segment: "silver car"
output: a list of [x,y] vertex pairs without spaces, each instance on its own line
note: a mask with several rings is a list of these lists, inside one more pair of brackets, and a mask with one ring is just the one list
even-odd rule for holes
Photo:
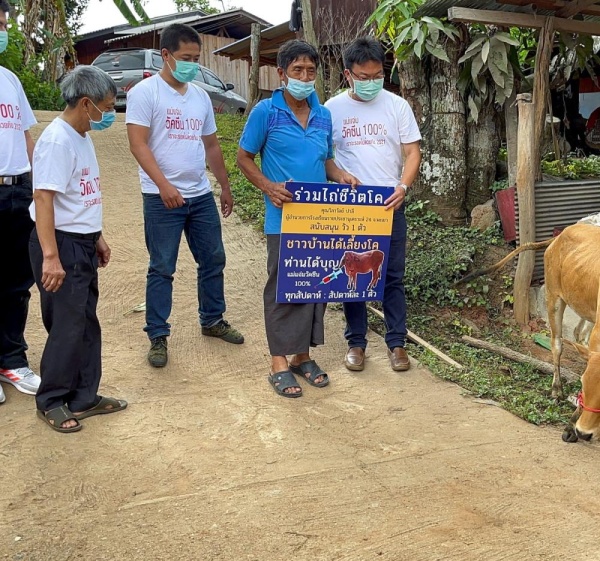
[[[157,73],[164,66],[160,51],[152,49],[134,48],[106,50],[91,63],[108,73],[113,79],[117,86],[116,109],[125,109],[126,105],[127,92],[140,81]],[[248,102],[244,98],[233,92],[234,85],[229,83],[224,84],[216,74],[204,66],[201,66],[193,83],[203,88],[208,94],[211,99],[215,113],[244,114]]]

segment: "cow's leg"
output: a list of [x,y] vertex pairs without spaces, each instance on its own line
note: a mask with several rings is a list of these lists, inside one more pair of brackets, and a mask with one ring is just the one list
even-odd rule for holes
[[589,343],[589,339],[594,323],[581,318],[579,322],[574,330],[574,334],[575,342],[580,343],[585,345]]
[[[560,375],[560,360],[562,352],[562,328],[563,316],[566,305],[564,301],[558,295],[554,296],[547,292],[547,305],[549,321],[551,333],[551,344],[554,368],[552,387],[552,397],[559,399],[564,397],[562,382]],[[545,289],[549,291],[548,284]]]

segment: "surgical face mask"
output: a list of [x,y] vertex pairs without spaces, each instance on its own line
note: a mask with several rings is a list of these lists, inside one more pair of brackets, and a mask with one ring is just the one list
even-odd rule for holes
[[[91,130],[104,130],[108,128],[112,125],[116,118],[116,110],[110,111],[103,111],[101,120],[95,121],[90,118],[90,124]],[[100,110],[92,101],[92,103],[99,112]],[[88,115],[89,118],[89,112]]]
[[167,63],[171,71],[174,78],[178,81],[182,83],[188,83],[194,80],[199,70],[199,63],[187,61],[176,60],[176,64],[175,71],[167,61]]
[[8,32],[6,31],[0,31],[0,53],[2,53],[6,50],[8,43]]
[[288,77],[288,82],[285,87],[292,97],[299,101],[303,100],[310,96],[315,90],[315,81],[303,82],[303,81]]
[[365,101],[369,101],[375,98],[381,91],[383,89],[384,79],[365,80],[360,80],[354,79],[353,84],[353,90],[356,96]]

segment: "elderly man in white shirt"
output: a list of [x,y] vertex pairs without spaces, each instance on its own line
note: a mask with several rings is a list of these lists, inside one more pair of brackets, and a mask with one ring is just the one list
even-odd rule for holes
[[31,207],[31,216],[37,225],[31,235],[30,254],[35,280],[40,291],[42,317],[48,336],[40,366],[42,381],[36,396],[37,416],[55,430],[61,432],[76,432],[82,428],[81,420],[91,416],[117,412],[128,406],[125,401],[98,395],[101,373],[101,329],[96,313],[98,298],[98,267],[106,267],[112,252],[102,236],[102,195],[98,164],[93,144],[87,131],[107,129],[115,119],[116,86],[109,76],[97,68],[89,66],[78,66],[61,82],[61,93],[68,107],[44,130],[35,148],[33,161],[34,183],[34,203]]

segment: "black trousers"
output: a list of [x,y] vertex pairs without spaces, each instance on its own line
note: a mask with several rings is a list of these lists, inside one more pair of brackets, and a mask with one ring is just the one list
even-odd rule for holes
[[0,185],[0,368],[11,369],[29,366],[26,355],[27,346],[24,337],[30,297],[30,289],[34,281],[31,268],[28,249],[29,237],[34,224],[30,218],[29,207],[32,201],[32,188],[29,175],[23,177],[23,183],[19,185]]
[[36,396],[37,408],[44,411],[66,404],[71,411],[82,411],[94,406],[99,402],[98,389],[101,376],[101,329],[96,313],[98,298],[97,254],[94,241],[78,239],[56,232],[59,257],[66,276],[60,289],[55,293],[46,291],[41,283],[43,256],[37,233],[33,229],[29,248],[35,281],[40,291],[42,317],[48,336],[41,360],[40,373],[42,380]]

